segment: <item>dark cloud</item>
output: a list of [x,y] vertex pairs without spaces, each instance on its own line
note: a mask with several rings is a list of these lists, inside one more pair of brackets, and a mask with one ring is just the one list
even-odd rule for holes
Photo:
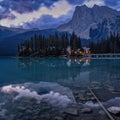
[[[118,9],[120,9],[120,1],[118,0],[102,0],[105,2],[105,6],[106,5],[113,8]],[[86,0],[67,0],[70,4],[75,5],[80,5]]]
[[44,6],[49,7],[56,2],[60,0],[2,0],[4,1],[0,1],[0,5],[1,9],[0,10],[0,19],[5,18],[7,18],[7,15],[9,19],[10,15],[12,19],[13,18],[14,18],[12,14],[11,13],[11,11],[16,11],[16,12],[21,14],[24,13],[32,12],[39,9],[40,7],[44,5]]
[[106,5],[116,9],[119,9],[120,11],[120,1],[118,0],[105,0],[105,3]]
[[84,0],[67,0],[70,4],[75,5],[79,5],[83,3],[83,1],[86,1]]
[[[62,0],[0,0],[0,20],[8,18],[6,19],[14,19],[17,17],[12,14],[12,11],[15,11],[20,14],[26,13],[30,13],[34,11],[36,11],[42,6],[46,6],[48,8],[56,2]],[[50,28],[54,26],[55,27],[59,26],[59,25],[68,21],[69,21],[72,15],[72,12],[70,13],[65,16],[60,16],[59,18],[55,18],[52,16],[48,15],[44,15],[40,18],[29,23],[25,23],[24,26],[24,27],[29,28],[38,28],[42,29],[46,28]],[[104,0],[104,1],[106,5],[111,7],[113,8],[120,9],[120,4],[119,0]],[[71,3],[71,6],[81,5],[86,0],[66,0],[70,5]],[[73,10],[74,12],[74,8],[72,8]]]
[[31,11],[39,9],[40,6],[43,5],[49,7],[50,6],[55,2],[60,1],[58,0],[4,0],[0,2],[0,5],[6,8],[8,8],[16,11],[21,13],[26,12],[31,12]]
[[23,26],[23,28],[28,28],[26,29],[32,28],[47,29],[51,28],[55,28],[60,25],[64,23],[69,21],[71,18],[71,16],[62,16],[58,18],[55,18],[49,15],[43,15],[41,18],[36,20],[29,23],[25,23]]
[[4,13],[4,14],[1,15],[0,13],[0,20],[3,19],[8,18],[6,19],[11,19],[11,20],[16,18],[17,17],[12,14],[8,13]]
[[9,8],[4,7],[0,6],[0,20],[3,19],[7,18],[10,19],[15,19],[15,17],[11,12]]
[[119,3],[118,2],[117,0],[105,0],[106,5],[115,6]]
[[[61,1],[59,0],[3,0],[0,2],[0,6],[6,9],[3,13],[0,13],[0,14],[4,14],[5,12],[8,13],[8,12],[10,13],[9,9],[10,11],[10,9],[22,14],[23,13],[31,12],[35,10],[38,10],[39,9],[41,5],[43,5],[47,7],[51,7],[49,6],[53,5],[54,2]],[[111,6],[115,6],[117,5],[119,0],[104,0],[106,4],[107,5]],[[78,5],[82,4],[85,0],[67,0],[70,4],[74,5]]]

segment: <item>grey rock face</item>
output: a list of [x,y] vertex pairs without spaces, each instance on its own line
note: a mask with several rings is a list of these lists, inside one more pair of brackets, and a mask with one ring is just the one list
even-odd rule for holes
[[74,31],[76,34],[82,38],[87,39],[92,39],[94,40],[108,37],[110,32],[114,32],[112,31],[119,32],[120,30],[120,12],[106,6],[98,6],[96,5],[92,8],[88,8],[88,7],[84,5],[85,6],[77,6],[73,15],[72,20],[67,23],[62,25],[58,27],[58,30],[62,31],[66,31],[70,32],[70,33]]

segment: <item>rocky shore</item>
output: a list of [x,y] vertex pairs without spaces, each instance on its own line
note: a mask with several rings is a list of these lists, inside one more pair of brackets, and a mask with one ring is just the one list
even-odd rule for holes
[[[95,98],[89,90],[89,89],[85,88],[87,89],[73,89],[73,94],[75,98],[76,102],[77,103],[70,103],[67,107],[63,107],[53,106],[50,104],[43,101],[39,102],[32,98],[28,98],[24,97],[12,102],[10,105],[9,102],[6,104],[1,104],[0,107],[0,120],[110,120],[108,116],[98,103]],[[104,89],[99,86],[95,87],[94,85],[92,88],[92,89],[98,98],[101,102],[112,117],[116,120],[120,120],[120,98],[115,96],[120,96],[120,92],[115,90],[113,87],[109,86],[106,88],[104,88]],[[13,99],[11,95],[11,99],[9,96],[9,100]],[[7,96],[6,99],[8,99]]]

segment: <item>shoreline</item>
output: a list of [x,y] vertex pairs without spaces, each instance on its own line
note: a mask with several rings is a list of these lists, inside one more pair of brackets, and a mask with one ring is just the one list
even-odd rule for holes
[[[13,106],[11,111],[9,111],[10,109],[6,106],[8,105],[9,107],[9,103],[3,106],[2,110],[7,110],[7,114],[10,115],[11,113],[15,115],[14,117],[17,119],[21,117],[22,114],[22,119],[25,119],[26,115],[29,119],[31,118],[35,118],[49,120],[50,118],[53,120],[70,120],[70,119],[74,120],[78,120],[82,119],[87,120],[92,120],[97,118],[97,120],[101,120],[101,119],[105,120],[109,120],[105,112],[97,102],[88,89],[82,89],[76,90],[72,89],[73,95],[76,101],[76,103],[69,104],[67,107],[63,108],[59,107],[51,106],[51,104],[41,101],[43,102],[38,103],[35,99],[27,98],[23,96],[23,98],[18,99],[10,104],[14,105]],[[98,97],[98,94],[100,94],[102,89],[101,88],[99,89],[98,88],[94,89],[92,87],[92,89],[95,93],[99,90],[97,93],[97,96],[101,102],[105,107],[108,111],[108,108],[112,107],[114,104],[118,102],[118,99],[120,102],[120,98],[110,97],[112,98],[104,101],[103,101],[99,95]],[[24,88],[23,90],[25,91],[24,84],[22,84],[22,87],[17,86],[16,89],[16,90]],[[113,118],[120,119],[118,118],[120,117],[115,114],[111,114]],[[13,90],[15,87],[15,85],[21,85],[19,84],[14,84],[13,87],[14,85]],[[106,89],[108,92],[112,90],[110,89]],[[27,91],[29,90],[29,86],[27,89]],[[116,106],[120,107],[120,106],[116,104]],[[32,93],[34,95],[30,90],[29,92]],[[21,91],[17,91],[18,93]],[[57,98],[55,97],[55,99],[59,99]],[[120,94],[119,91],[118,94]],[[59,93],[55,94],[58,95],[58,94]],[[103,90],[102,93],[104,92]],[[25,94],[20,94],[23,95]],[[33,97],[35,96],[30,96]],[[27,114],[30,113],[32,114]],[[33,85],[35,85],[34,83]],[[38,95],[40,95],[39,93]],[[49,100],[48,102],[50,102]],[[71,88],[70,89],[71,91]],[[9,98],[9,95],[8,96]]]

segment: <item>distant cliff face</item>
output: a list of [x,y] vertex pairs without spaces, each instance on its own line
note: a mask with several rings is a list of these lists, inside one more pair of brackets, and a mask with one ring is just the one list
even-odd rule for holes
[[74,31],[76,34],[82,38],[86,39],[99,40],[103,38],[104,38],[108,37],[110,32],[120,32],[120,12],[112,9],[108,7],[104,6],[98,6],[96,5],[92,8],[88,8],[88,7],[84,5],[85,6],[77,6],[73,15],[72,20],[67,23],[62,25],[57,28],[60,31],[66,31],[70,32],[70,33]]

